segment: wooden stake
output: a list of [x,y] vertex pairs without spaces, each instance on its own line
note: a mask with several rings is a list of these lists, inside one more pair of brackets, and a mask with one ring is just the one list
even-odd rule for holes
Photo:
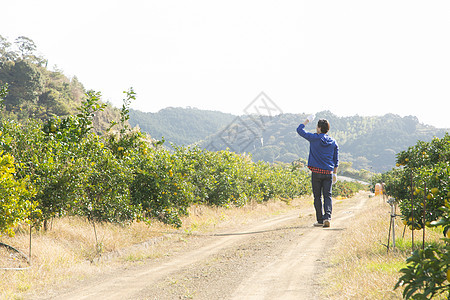
[[32,224],[30,224],[29,239],[29,263],[31,266],[31,261],[32,257],[31,259],[32,251]]

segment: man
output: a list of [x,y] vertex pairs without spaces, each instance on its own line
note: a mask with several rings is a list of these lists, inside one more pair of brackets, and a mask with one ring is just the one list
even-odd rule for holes
[[[297,129],[298,134],[310,142],[310,151],[308,161],[308,167],[312,172],[312,187],[314,198],[314,204],[317,222],[313,225],[319,227],[330,227],[332,208],[332,201],[331,196],[332,190],[332,186],[337,180],[337,173],[339,162],[339,149],[338,145],[334,139],[327,135],[330,128],[329,122],[325,119],[320,119],[317,124],[316,133],[310,133],[305,131],[305,126],[314,119],[314,115],[310,115],[304,123],[299,125]],[[323,203],[320,197],[323,195]]]

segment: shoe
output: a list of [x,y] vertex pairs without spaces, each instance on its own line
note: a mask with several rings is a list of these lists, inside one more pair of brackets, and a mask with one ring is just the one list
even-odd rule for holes
[[323,223],[322,223],[317,222],[313,224],[315,228],[316,227],[323,227],[324,226]]
[[330,220],[324,220],[323,227],[330,227]]

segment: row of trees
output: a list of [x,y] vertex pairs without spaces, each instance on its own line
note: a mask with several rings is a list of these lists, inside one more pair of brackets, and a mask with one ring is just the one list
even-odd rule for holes
[[[168,108],[155,113],[144,113],[132,110],[130,122],[134,125],[139,124],[142,130],[157,138],[163,136],[176,143],[187,145],[195,143],[205,148],[211,148],[224,150],[228,148],[233,151],[251,153],[254,161],[261,160],[271,162],[279,161],[289,163],[299,158],[306,159],[309,151],[308,144],[300,141],[295,129],[306,118],[306,114],[297,114],[285,113],[273,116],[253,116],[247,115],[235,116],[219,112],[214,112],[189,108]],[[357,170],[366,169],[364,173],[375,172],[384,172],[392,168],[395,163],[395,153],[415,144],[417,140],[430,141],[433,135],[440,137],[444,136],[445,130],[421,124],[417,118],[412,116],[402,117],[392,114],[371,117],[365,116],[357,116],[339,117],[328,111],[323,111],[316,114],[318,118],[327,118],[331,124],[330,134],[339,142],[341,161],[352,163],[352,167]],[[311,125],[308,130],[313,131],[315,126]],[[238,138],[235,133],[240,133]]]
[[408,299],[430,299],[439,294],[450,292],[450,240],[447,235],[450,227],[450,136],[447,132],[443,138],[434,138],[429,142],[420,141],[414,146],[397,154],[397,168],[382,174],[380,180],[386,183],[387,192],[398,201],[405,224],[416,231],[428,226],[441,227],[444,235],[443,244],[433,243],[422,249],[416,250],[407,260],[408,266],[400,271],[404,273],[395,287],[404,286],[404,297]]
[[[226,151],[213,152],[194,147],[188,148],[174,146],[175,150],[170,151],[162,147],[163,142],[157,142],[127,125],[129,105],[135,96],[131,88],[127,93],[118,121],[112,122],[108,131],[99,136],[93,129],[94,115],[106,107],[100,100],[100,94],[89,90],[77,114],[61,117],[55,117],[46,121],[30,120],[24,123],[2,117],[0,124],[0,179],[0,189],[2,193],[0,200],[0,232],[10,234],[18,223],[27,221],[38,227],[45,226],[51,218],[69,215],[85,216],[92,222],[108,222],[127,223],[137,220],[150,220],[155,218],[175,226],[181,226],[181,216],[187,214],[187,208],[193,203],[225,206],[230,205],[242,205],[251,200],[262,201],[277,197],[290,198],[310,192],[307,173],[299,166],[289,165],[272,165],[265,163],[253,163],[249,157]],[[6,93],[6,87],[2,88],[2,98]]]

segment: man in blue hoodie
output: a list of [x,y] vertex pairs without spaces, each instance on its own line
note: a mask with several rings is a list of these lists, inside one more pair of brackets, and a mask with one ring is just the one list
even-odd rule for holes
[[[314,198],[314,205],[316,212],[317,223],[313,226],[330,227],[332,208],[332,201],[331,196],[332,190],[332,186],[337,180],[337,173],[339,162],[339,149],[338,145],[334,139],[327,135],[330,128],[329,122],[325,119],[320,119],[317,124],[316,133],[305,132],[305,126],[315,118],[312,114],[304,123],[299,125],[297,129],[298,134],[310,142],[310,151],[308,161],[308,167],[312,172],[312,187]],[[323,195],[323,203],[320,197]]]

